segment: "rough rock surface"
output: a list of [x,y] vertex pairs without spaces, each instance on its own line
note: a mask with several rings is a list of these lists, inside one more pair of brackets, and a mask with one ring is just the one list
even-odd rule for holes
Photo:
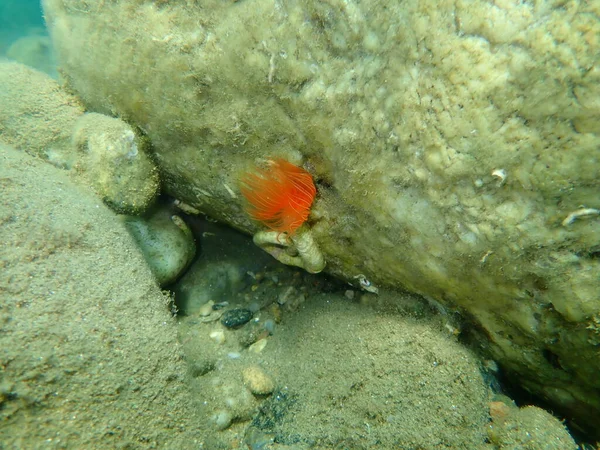
[[261,160],[275,155],[305,166],[316,178],[318,194],[309,225],[327,261],[327,271],[352,280],[361,275],[373,285],[401,286],[469,314],[484,332],[483,346],[524,386],[585,426],[600,421],[600,359],[596,356],[600,343],[599,174],[600,117],[599,2],[529,2],[444,0],[393,2],[377,1],[241,2],[149,1],[91,2],[84,0],[43,0],[43,4],[64,76],[90,109],[123,117],[142,128],[152,142],[166,192],[197,208],[250,233],[259,230],[242,211],[238,185],[240,174]]
[[488,427],[488,436],[491,442],[500,450],[518,449],[537,450],[576,450],[580,448],[570,436],[563,423],[546,411],[534,406],[526,406],[520,409],[515,406],[508,406],[498,402],[494,402],[505,406],[497,409],[495,414],[490,410],[493,421]]
[[119,219],[92,194],[73,184],[65,172],[19,151],[0,145],[0,307],[0,440],[3,448],[136,448],[198,448],[202,439],[195,424],[197,417],[185,381],[186,368],[177,339],[176,323],[169,313],[167,298],[162,294],[135,243]]
[[159,186],[156,168],[145,151],[144,140],[139,137],[130,125],[119,119],[96,113],[84,113],[84,109],[77,97],[64,91],[58,83],[48,75],[19,63],[0,60],[0,84],[3,88],[0,92],[0,136],[4,143],[45,159],[57,167],[73,169],[72,173],[80,177],[82,182],[93,186],[95,190],[107,204],[120,213],[139,214],[149,207],[157,195]]
[[4,87],[0,91],[0,132],[4,143],[20,149],[25,149],[32,154],[45,159],[58,167],[71,168],[77,159],[72,144],[72,134],[75,123],[84,113],[84,109],[77,97],[64,91],[57,82],[48,75],[16,62],[0,60],[0,84]]

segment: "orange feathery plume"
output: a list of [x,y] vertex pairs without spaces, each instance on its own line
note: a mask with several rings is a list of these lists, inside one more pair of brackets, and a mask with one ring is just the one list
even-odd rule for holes
[[269,167],[265,169],[259,169],[254,173],[246,173],[241,180],[241,191],[248,203],[247,212],[253,219],[262,223],[270,229],[281,232],[285,232],[291,235],[307,220],[313,200],[316,194],[316,189],[311,176],[307,171],[282,159],[277,159],[269,162]]

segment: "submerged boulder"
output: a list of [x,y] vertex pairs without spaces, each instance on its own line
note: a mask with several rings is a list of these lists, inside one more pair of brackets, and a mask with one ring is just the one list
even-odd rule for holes
[[127,214],[140,214],[150,206],[158,193],[159,187],[156,167],[147,154],[145,141],[131,126],[120,119],[97,113],[85,113],[83,106],[76,96],[68,93],[50,76],[20,63],[0,60],[0,84],[4,87],[0,92],[0,138],[2,142],[41,158],[60,168],[69,169],[84,184],[91,185],[102,199],[117,212]]
[[103,205],[92,192],[73,183],[66,173],[26,154],[0,144],[0,184],[3,188],[0,203],[0,314],[0,441],[8,448],[188,448],[205,439],[197,430],[196,408],[186,384],[187,367],[177,340],[177,325],[168,308],[170,298],[162,293],[135,242],[118,216]]
[[64,78],[89,109],[121,117],[141,128],[152,144],[165,191],[189,205],[251,234],[261,229],[244,214],[238,179],[253,164],[271,158],[284,158],[307,169],[315,179],[317,195],[308,224],[327,264],[325,270],[364,288],[402,287],[469,316],[481,328],[480,343],[520,385],[543,398],[584,427],[600,422],[600,361],[596,355],[600,344],[600,203],[598,195],[600,166],[599,12],[595,3],[570,4],[565,2],[405,1],[217,2],[127,0],[96,6],[82,0],[46,0],[42,1]]

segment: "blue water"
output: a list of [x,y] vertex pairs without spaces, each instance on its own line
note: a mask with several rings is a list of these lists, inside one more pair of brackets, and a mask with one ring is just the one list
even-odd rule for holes
[[3,33],[8,32],[29,29],[27,28],[43,27],[44,25],[41,8],[39,0],[0,0],[0,29]]
[[6,58],[30,66],[55,78],[57,77],[56,66],[51,44],[45,25],[40,0],[0,0],[0,59]]

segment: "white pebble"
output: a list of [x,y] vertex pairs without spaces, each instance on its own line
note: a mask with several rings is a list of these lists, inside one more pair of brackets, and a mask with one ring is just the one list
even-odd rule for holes
[[228,411],[222,410],[216,413],[212,418],[215,426],[218,430],[223,430],[229,427],[233,419],[231,414]]
[[267,339],[261,339],[259,340],[248,347],[248,351],[259,354],[266,347],[267,343]]
[[214,340],[217,344],[223,344],[225,341],[225,334],[223,330],[215,330],[211,332],[210,331],[209,337]]

